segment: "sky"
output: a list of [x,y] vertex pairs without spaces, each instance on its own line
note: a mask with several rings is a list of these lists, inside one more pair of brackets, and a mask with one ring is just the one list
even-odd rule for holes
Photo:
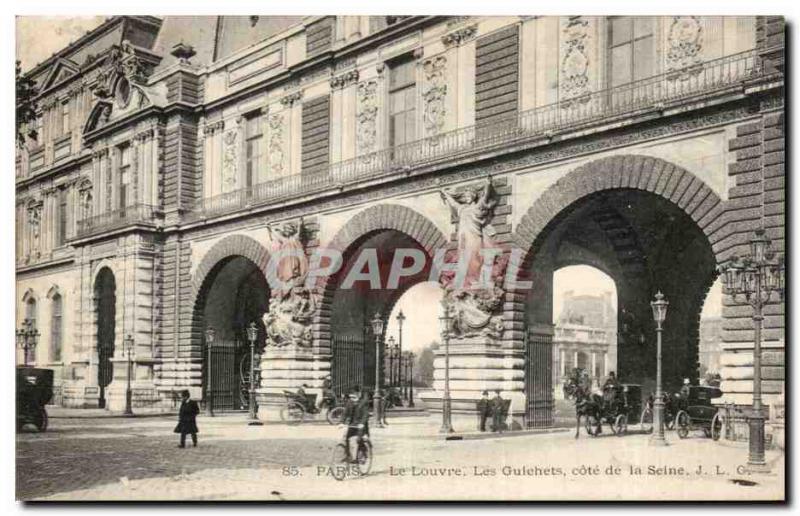
[[61,49],[77,39],[88,31],[100,25],[107,18],[103,16],[17,16],[16,20],[16,58],[21,61],[23,71],[27,71],[48,58],[55,52]]

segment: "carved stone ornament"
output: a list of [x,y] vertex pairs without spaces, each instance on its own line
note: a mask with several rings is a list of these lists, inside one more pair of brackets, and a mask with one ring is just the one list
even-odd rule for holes
[[114,85],[113,82],[120,75],[133,82],[138,83],[145,83],[149,71],[140,58],[136,55],[134,47],[128,40],[124,40],[119,47],[113,47],[106,57],[102,67],[99,71],[96,77],[96,84],[94,90],[94,94],[100,98],[106,98],[111,97],[114,93],[112,89]]
[[569,18],[562,30],[562,56],[560,75],[561,73],[561,92],[566,97],[576,97],[589,93],[589,59],[587,49],[589,41],[588,21],[577,16]]
[[283,175],[285,158],[284,145],[284,115],[281,113],[271,115],[268,119],[269,129],[268,162],[270,171],[275,176]]
[[[443,301],[449,308],[452,319],[452,333],[458,337],[486,337],[498,339],[502,336],[502,304],[505,294],[502,284],[506,266],[506,258],[494,256],[492,264],[487,265],[482,250],[496,248],[492,238],[495,232],[490,223],[497,201],[489,177],[482,186],[469,188],[458,192],[441,190],[440,195],[457,221],[457,249],[446,257],[448,261],[467,259],[466,272],[463,283],[457,285],[455,271],[444,271],[439,280],[445,291]],[[485,270],[489,270],[490,278],[484,278]]]
[[[447,61],[444,56],[439,56],[426,60],[423,64],[423,68],[425,79],[425,87],[422,94],[424,103],[424,120],[427,136],[434,136],[441,132],[444,126],[446,113],[446,101],[447,87],[445,73]],[[431,142],[435,144],[436,139]]]
[[291,107],[302,98],[302,91],[298,91],[293,93],[292,93],[285,96],[281,99],[281,103],[286,107]]
[[316,296],[312,290],[305,287],[308,270],[308,261],[305,248],[307,240],[302,219],[298,221],[267,225],[272,243],[272,256],[280,256],[276,270],[276,279],[282,283],[282,287],[273,289],[268,312],[264,314],[262,319],[266,329],[266,345],[276,347],[296,346],[301,347],[310,347],[312,343],[311,323],[317,308]]
[[233,129],[224,133],[223,138],[223,160],[222,173],[223,191],[230,191],[236,188],[239,155],[238,144],[238,129]]
[[357,117],[357,146],[359,153],[363,154],[371,152],[375,149],[376,142],[377,120],[377,115],[378,109],[376,100],[377,86],[377,81],[373,80],[359,83],[357,93],[358,106]]
[[471,26],[465,27],[445,35],[441,39],[446,48],[449,48],[454,46],[458,46],[470,40],[476,36],[477,32],[477,28],[476,24]]
[[42,209],[43,205],[42,201],[31,201],[28,205],[28,223],[30,234],[30,244],[29,253],[26,257],[26,260],[37,259],[41,256],[40,245],[40,236]]
[[357,83],[359,76],[358,70],[353,70],[337,76],[332,77],[330,80],[330,85],[332,89],[338,89],[345,88],[353,84]]
[[699,72],[699,65],[702,61],[702,38],[703,34],[701,20],[696,16],[674,16],[668,33],[666,61],[667,70],[674,73],[669,75],[670,79],[686,79]]

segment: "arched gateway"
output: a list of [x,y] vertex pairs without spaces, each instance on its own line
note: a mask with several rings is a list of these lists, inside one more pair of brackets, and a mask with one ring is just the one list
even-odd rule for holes
[[642,384],[646,393],[654,388],[656,355],[655,328],[649,303],[657,291],[662,291],[670,302],[664,335],[663,356],[663,377],[666,388],[677,386],[684,377],[697,378],[699,316],[707,293],[716,277],[716,265],[727,255],[726,236],[721,223],[725,205],[710,188],[690,172],[660,159],[635,155],[623,155],[599,159],[578,167],[557,181],[542,193],[521,219],[516,229],[515,244],[524,254],[522,272],[534,285],[529,291],[508,293],[509,300],[515,300],[513,313],[506,313],[507,319],[524,322],[526,416],[529,424],[548,424],[549,391],[545,386],[550,377],[552,360],[552,278],[555,270],[566,265],[585,264],[601,268],[612,276],[618,286],[618,376],[625,382]]
[[[266,279],[266,271],[269,261],[269,254],[263,246],[252,238],[242,235],[231,235],[216,243],[206,254],[193,275],[192,346],[194,350],[192,360],[200,369],[202,396],[207,402],[210,390],[213,400],[214,410],[234,410],[246,408],[248,402],[247,387],[249,372],[249,345],[245,328],[254,321],[259,329],[256,347],[259,354],[264,348],[264,327],[261,316],[269,309],[270,290]],[[214,329],[214,339],[210,352],[204,333],[210,327]]]

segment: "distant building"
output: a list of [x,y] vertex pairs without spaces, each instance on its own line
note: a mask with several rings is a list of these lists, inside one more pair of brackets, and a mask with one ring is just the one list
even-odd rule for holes
[[700,319],[699,360],[701,377],[705,372],[716,373],[720,373],[720,359],[722,352],[722,317],[709,317]]
[[556,397],[560,398],[563,394],[561,387],[564,377],[575,367],[583,368],[589,371],[595,383],[599,383],[615,367],[617,350],[616,311],[611,302],[611,293],[607,291],[600,295],[585,295],[575,296],[571,290],[564,293],[564,304],[554,330],[553,347],[555,368],[553,378]]

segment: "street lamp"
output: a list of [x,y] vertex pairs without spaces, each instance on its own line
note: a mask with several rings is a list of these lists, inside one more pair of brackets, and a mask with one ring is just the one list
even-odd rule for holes
[[258,328],[255,322],[251,322],[246,329],[247,336],[250,343],[250,378],[249,401],[249,410],[248,425],[253,426],[261,426],[262,424],[259,420],[256,413],[255,368],[255,344],[258,334]]
[[656,384],[656,391],[654,403],[654,421],[655,433],[651,439],[651,444],[663,446],[667,444],[664,433],[664,406],[662,388],[662,332],[669,302],[665,300],[664,295],[659,291],[655,297],[656,300],[650,303],[653,312],[653,316],[656,323],[657,341],[657,361]]
[[212,349],[215,338],[215,329],[209,325],[205,332],[205,336],[207,352],[206,375],[206,414],[212,417],[214,416],[213,407],[212,374]]
[[127,371],[126,394],[124,414],[126,416],[133,416],[132,405],[132,391],[131,387],[132,365],[132,354],[135,342],[132,336],[128,334],[123,341],[123,353],[125,354],[127,361]]
[[408,384],[409,386],[408,407],[414,407],[413,388],[413,366],[414,356],[415,356],[413,352],[408,352],[409,362]]
[[28,359],[31,351],[35,350],[40,333],[34,325],[34,321],[27,318],[23,320],[23,327],[16,331],[17,344],[23,351],[23,362],[24,366],[28,366]]
[[778,256],[770,249],[771,241],[765,237],[764,228],[759,228],[750,242],[750,256],[742,258],[734,257],[718,269],[723,275],[723,281],[726,291],[734,300],[739,296],[743,296],[753,309],[754,337],[753,366],[753,384],[752,411],[748,419],[749,429],[749,447],[748,466],[751,470],[764,472],[769,470],[765,460],[764,426],[765,418],[763,411],[761,392],[761,333],[763,321],[763,305],[769,302],[774,291],[783,301],[785,273],[784,256]]
[[376,313],[371,322],[375,338],[375,389],[373,397],[374,411],[376,419],[376,427],[383,428],[381,409],[381,397],[379,392],[380,384],[380,354],[381,342],[384,326],[384,321],[379,313]]
[[396,382],[395,368],[396,350],[397,346],[396,346],[394,337],[390,336],[387,341],[387,345],[389,368],[389,386],[391,387],[395,386]]
[[439,317],[441,329],[441,334],[445,348],[445,380],[444,395],[442,401],[442,405],[443,419],[440,433],[449,434],[454,433],[451,420],[451,404],[449,380],[449,349],[450,327],[452,322],[452,318],[450,314],[449,305],[442,303],[442,315]]
[[[402,337],[403,333],[402,332],[403,324],[406,318],[401,309],[400,309],[396,318],[398,325],[399,347],[399,351],[402,356]],[[403,397],[406,398],[406,393],[404,389],[403,393]]]

